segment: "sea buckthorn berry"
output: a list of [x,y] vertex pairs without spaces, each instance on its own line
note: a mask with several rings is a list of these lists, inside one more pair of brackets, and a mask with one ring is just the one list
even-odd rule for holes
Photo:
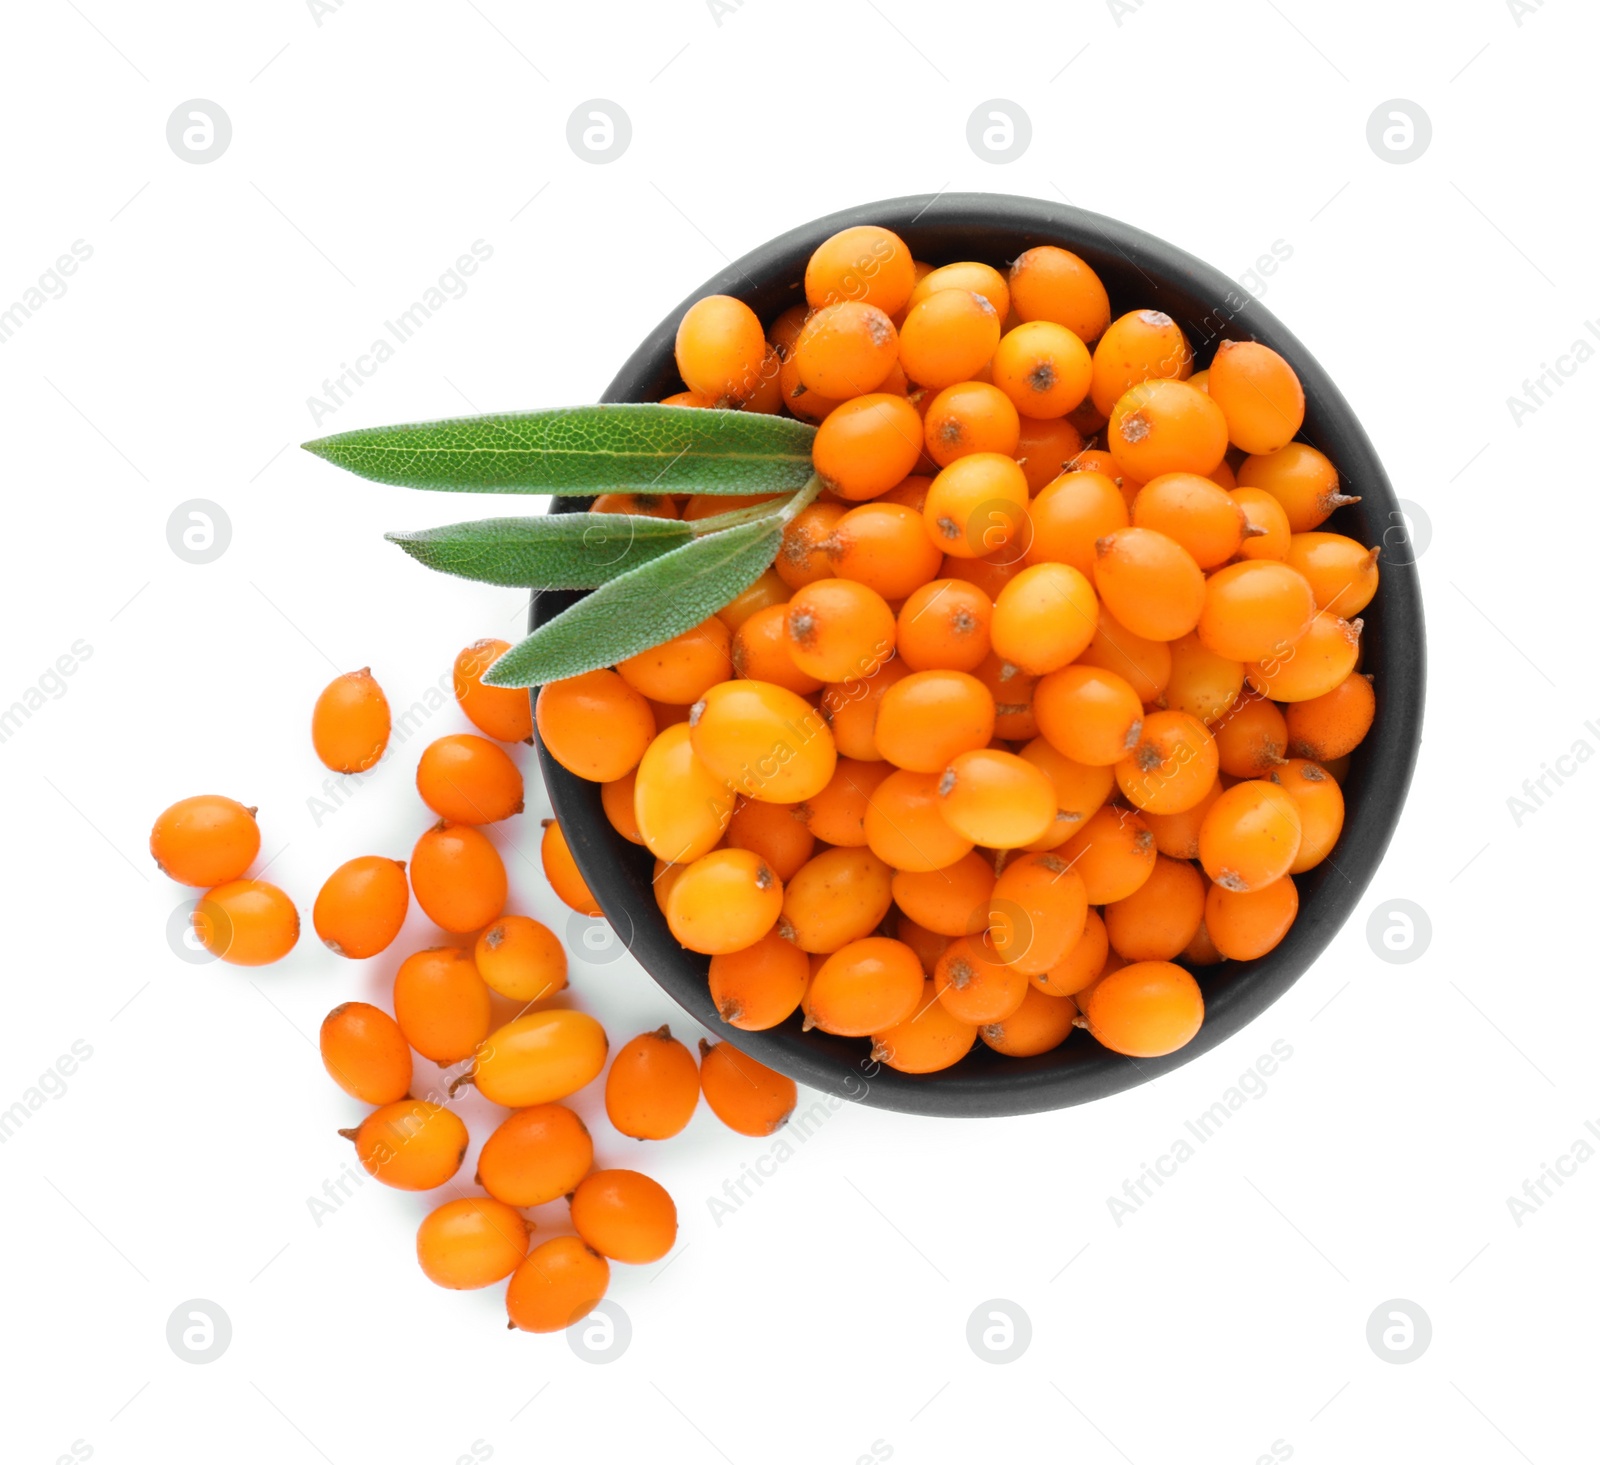
[[1280,702],[1292,703],[1314,699],[1334,690],[1356,670],[1359,661],[1362,620],[1346,621],[1327,611],[1319,611],[1303,635],[1286,646],[1275,647],[1271,654],[1246,666],[1248,683],[1263,695]]
[[953,937],[983,933],[989,926],[989,900],[997,879],[992,863],[973,850],[949,866],[928,872],[898,871],[892,877],[892,895],[902,914],[919,926],[938,935]]
[[862,1037],[894,1027],[910,1018],[919,1006],[924,984],[923,968],[910,946],[887,937],[869,937],[852,941],[830,954],[811,980],[804,999],[807,1025],[839,1036]]
[[848,678],[844,682],[831,684],[824,689],[820,704],[820,711],[833,735],[838,754],[862,761],[880,760],[873,735],[879,701],[888,688],[910,674],[911,669],[898,655],[891,658],[870,675]]
[[697,1064],[689,1050],[664,1026],[633,1038],[618,1050],[604,1085],[607,1116],[618,1132],[643,1141],[671,1138],[687,1126],[698,1103],[700,1090]]
[[[677,1211],[669,1194],[658,1182],[634,1170],[615,1169],[595,1171],[581,1181],[569,1200],[572,1224],[584,1242],[603,1257],[627,1263],[642,1264],[658,1260],[669,1252],[677,1236]],[[698,1100],[698,1080],[694,1092]]]
[[1105,925],[1099,912],[1091,906],[1088,910],[1082,934],[1058,963],[1047,972],[1033,976],[1030,981],[1036,989],[1050,996],[1074,996],[1082,992],[1096,981],[1104,968],[1110,950]]
[[355,1143],[359,1163],[377,1180],[396,1189],[418,1191],[435,1189],[455,1176],[468,1145],[468,1131],[458,1115],[433,1102],[405,1098],[376,1108],[356,1129],[338,1131]]
[[651,701],[685,705],[695,702],[713,685],[731,675],[730,645],[731,637],[728,627],[714,615],[697,626],[643,652],[619,662],[616,669],[625,682]]
[[817,425],[841,405],[837,399],[824,397],[809,390],[799,379],[798,362],[792,353],[781,361],[779,376],[779,393],[782,406],[798,419]]
[[655,856],[673,863],[688,864],[715,849],[727,829],[734,810],[736,796],[732,788],[697,757],[692,746],[692,730],[687,723],[667,728],[654,739],[640,763],[634,797],[634,813],[645,845]]
[[992,369],[994,383],[1011,401],[1021,415],[1042,419],[1061,417],[1078,406],[1089,393],[1092,371],[1091,355],[1080,338],[1069,329],[1051,321],[1039,320],[1021,324],[1006,333],[994,349]]
[[862,584],[888,601],[904,599],[936,576],[943,556],[928,538],[921,514],[903,505],[871,501],[847,512],[836,524],[825,550],[833,575]]
[[490,1101],[512,1109],[551,1104],[573,1094],[597,1077],[603,1068],[609,1044],[602,1026],[591,1016],[574,1010],[548,1009],[521,1015],[490,1034],[479,1046],[470,1073],[470,1082]]
[[992,652],[971,672],[989,691],[995,702],[995,736],[1007,741],[1025,741],[1037,735],[1038,728],[1033,709],[1034,691],[1040,679],[1023,671]]
[[524,915],[503,916],[480,933],[474,948],[474,960],[479,974],[491,990],[513,1001],[528,1003],[553,995],[567,987],[568,965],[566,953],[555,933],[542,923]]
[[855,300],[876,306],[893,317],[906,303],[916,282],[915,265],[909,248],[894,232],[879,226],[852,226],[829,237],[812,254],[805,269],[804,285],[807,302],[814,309],[845,300]]
[[683,508],[682,515],[684,522],[694,522],[715,518],[725,514],[778,501],[784,495],[762,493],[740,494],[707,493],[694,495],[689,498]]
[[972,850],[974,841],[961,835],[943,819],[937,790],[941,775],[898,769],[875,790],[864,821],[870,850],[879,860],[898,871],[927,872],[950,866]]
[[1136,634],[1117,619],[1102,600],[1096,634],[1088,649],[1078,658],[1078,664],[1112,672],[1125,680],[1144,704],[1159,702],[1169,682],[1172,669],[1172,656],[1168,643]]
[[896,503],[911,508],[920,515],[926,498],[927,489],[931,486],[932,478],[922,474],[913,473],[885,493],[877,496],[876,503]]
[[1271,701],[1253,690],[1243,693],[1235,704],[1214,725],[1212,731],[1218,747],[1220,772],[1239,779],[1254,779],[1263,777],[1282,762],[1286,752],[1288,736],[1284,713]]
[[677,503],[670,495],[616,492],[597,495],[588,506],[590,513],[609,513],[676,520],[682,518]]
[[1139,310],[1121,316],[1103,332],[1093,355],[1091,393],[1093,404],[1102,417],[1109,418],[1119,399],[1134,386],[1153,379],[1186,380],[1193,370],[1193,353],[1180,327],[1166,314],[1153,310]]
[[907,302],[908,307],[913,307],[936,291],[948,289],[968,290],[983,296],[990,304],[999,318],[1003,320],[1010,309],[1011,297],[1006,278],[991,266],[979,262],[961,261],[930,270],[919,279]]
[[1027,543],[1027,480],[1020,466],[1011,458],[996,453],[973,453],[959,459],[940,471],[929,490],[923,513],[929,537],[948,557],[970,559],[1015,546],[1015,559],[1020,560]]
[[726,849],[710,852],[691,862],[668,896],[665,914],[673,935],[685,948],[705,954],[735,951],[755,943],[773,927],[783,907],[784,884],[760,856],[748,850]]
[[1301,573],[1311,585],[1317,608],[1346,619],[1355,617],[1368,605],[1376,594],[1379,582],[1379,548],[1366,549],[1357,541],[1343,535],[1321,532],[1292,535],[1286,563]]
[[782,600],[786,602],[792,592],[818,580],[832,577],[834,573],[829,554],[834,529],[848,511],[845,504],[821,499],[808,505],[784,529],[774,564],[777,573],[787,588]]
[[1189,862],[1164,856],[1159,857],[1150,876],[1134,894],[1106,906],[1104,917],[1110,945],[1127,961],[1172,961],[1183,953],[1203,919],[1205,903],[1205,879]]
[[1207,478],[1191,472],[1165,473],[1145,483],[1135,498],[1132,515],[1134,525],[1161,532],[1182,546],[1202,569],[1209,570],[1225,563],[1240,551],[1246,522],[1243,511],[1225,490]]
[[1082,879],[1054,852],[1035,852],[1010,861],[999,876],[989,899],[989,941],[998,958],[1028,977],[1042,975],[1057,966],[1082,935],[1089,907]]
[[334,953],[354,959],[364,959],[383,951],[399,933],[410,902],[404,863],[380,856],[364,856],[348,861],[333,872],[320,890],[313,907],[313,924],[318,935]]
[[712,688],[691,713],[691,746],[702,763],[746,797],[776,803],[795,804],[821,791],[832,777],[837,757],[832,734],[824,716],[795,693],[770,683],[737,679]]
[[838,847],[864,847],[866,843],[864,819],[873,791],[893,770],[883,761],[866,762],[840,758],[828,787],[793,809],[793,817],[801,819],[817,840]]
[[713,1044],[701,1039],[701,1088],[710,1108],[727,1127],[750,1137],[767,1137],[787,1123],[798,1101],[795,1081],[768,1068],[724,1042]]
[[1130,524],[1130,516],[1123,496],[1112,479],[1098,472],[1069,471],[1053,479],[1027,507],[1032,533],[1024,556],[1030,564],[1060,562],[1093,577],[1096,541]]
[[1088,997],[1084,1010],[1091,1035],[1112,1051],[1136,1058],[1156,1058],[1179,1050],[1197,1034],[1204,1016],[1204,1002],[1194,977],[1178,965],[1164,961],[1139,961],[1123,967],[1099,981]]
[[590,1313],[604,1296],[610,1280],[609,1264],[577,1236],[559,1236],[534,1247],[512,1275],[505,1297],[511,1326],[535,1333],[561,1332]]
[[1096,767],[1116,765],[1128,756],[1136,744],[1143,724],[1143,705],[1133,687],[1119,675],[1096,667],[1077,664],[1062,668],[1041,679],[1033,697],[1034,710],[1043,738],[1062,754],[1080,764]]
[[1022,467],[1031,493],[1036,495],[1067,470],[1067,465],[1083,448],[1083,437],[1067,418],[1040,419],[1023,416],[1019,418],[1019,433],[1013,455]]
[[996,598],[990,640],[995,653],[1027,674],[1041,675],[1061,669],[1081,655],[1092,642],[1098,619],[1098,601],[1089,579],[1079,570],[1067,564],[1032,564],[1011,579]]
[[913,1014],[901,1022],[872,1034],[871,1061],[905,1073],[931,1073],[951,1067],[969,1052],[977,1036],[976,1025],[961,1020],[939,1001],[934,983],[925,980]]
[[660,405],[692,407],[701,408],[717,406],[716,400],[705,394],[688,390],[671,394],[661,399]]
[[1269,780],[1284,788],[1295,800],[1300,814],[1302,834],[1299,850],[1288,872],[1292,875],[1306,872],[1327,858],[1337,843],[1343,827],[1345,808],[1344,798],[1338,782],[1316,762],[1297,758],[1287,761],[1269,775]]
[[807,953],[832,953],[851,942],[866,937],[880,925],[891,904],[892,869],[869,849],[826,849],[807,862],[784,889],[779,933]]
[[797,592],[788,604],[785,624],[791,655],[800,670],[825,682],[840,682],[851,676],[870,675],[894,650],[895,619],[883,596],[856,581],[834,578],[816,581]]
[[601,784],[602,809],[613,828],[632,844],[643,845],[643,839],[638,827],[634,806],[637,772],[636,768],[620,778]]
[[897,767],[927,773],[941,771],[957,754],[986,746],[994,735],[994,700],[986,687],[968,672],[933,670],[911,674],[890,687],[880,700],[874,734],[879,754]]
[[981,664],[990,651],[993,604],[984,592],[968,582],[947,578],[928,581],[911,592],[902,606],[897,621],[896,640],[898,657],[913,671],[946,670],[969,672]]
[[1138,813],[1107,804],[1090,817],[1083,829],[1056,851],[1082,879],[1089,905],[1105,905],[1129,897],[1150,877],[1158,858],[1153,836]]
[[1116,783],[1111,765],[1089,765],[1071,758],[1057,750],[1047,739],[1041,736],[1032,740],[1019,750],[1019,756],[1038,767],[1051,781],[1056,791],[1057,815],[1055,823],[1043,838],[1051,840],[1050,848],[1055,848],[1083,827],[1084,822],[1104,804]]
[[484,686],[481,676],[510,647],[508,642],[496,639],[482,639],[468,646],[457,656],[453,669],[454,694],[463,712],[486,735],[507,742],[531,742],[533,735],[533,719],[530,693],[525,689]]
[[1111,323],[1110,304],[1106,289],[1095,271],[1077,255],[1055,246],[1043,245],[1024,251],[1010,266],[1009,280],[1012,307],[1022,321],[1048,320],[1068,328],[1085,343],[1097,341]]
[[363,772],[376,765],[386,750],[391,728],[390,708],[385,695],[367,668],[335,678],[318,697],[312,716],[312,741],[318,757],[331,770],[345,774]]
[[[1026,522],[1020,522],[1021,531],[1016,548],[1008,544],[982,555],[966,558],[946,553],[939,571],[942,578],[962,580],[981,590],[992,600],[1024,566],[1022,555],[1029,531]],[[1014,509],[1007,508],[1002,511],[1003,518],[1013,519],[1017,516]]]
[[156,820],[149,839],[150,854],[164,874],[182,884],[207,889],[239,879],[259,852],[260,834],[254,810],[223,796],[203,795],[183,799],[167,808]]
[[602,669],[544,684],[534,706],[539,735],[553,758],[572,773],[592,781],[603,782],[618,778],[636,766],[656,732],[654,717],[645,698],[614,671]]
[[427,1277],[439,1286],[459,1290],[478,1289],[508,1277],[525,1258],[529,1242],[530,1224],[513,1208],[490,1197],[464,1197],[441,1204],[424,1219],[418,1229],[416,1244],[419,1265]]
[[1199,856],[1199,831],[1206,815],[1223,790],[1220,778],[1214,778],[1212,784],[1198,803],[1176,813],[1162,815],[1143,810],[1143,816],[1153,836],[1157,850],[1163,855],[1182,860],[1197,860]]
[[1307,631],[1317,610],[1310,585],[1298,571],[1276,560],[1238,562],[1218,570],[1207,581],[1203,608],[1197,629],[1200,642],[1218,655],[1246,663],[1282,654]]
[[[555,820],[545,821],[540,850],[543,873],[558,898],[572,910],[592,918],[601,916],[600,908],[578,868],[564,834]],[[495,918],[492,914],[480,925]]]
[[1118,622],[1139,635],[1153,640],[1172,641],[1196,627],[1206,600],[1206,579],[1192,557],[1168,536],[1149,529],[1132,527],[1114,531],[1097,542],[1094,582],[1101,599]]
[[[900,912],[894,922],[894,930],[897,938],[909,946],[919,958],[925,976],[930,977],[944,951],[954,938],[927,929]],[[925,990],[925,995],[930,997],[934,994]]]
[[741,950],[712,956],[709,969],[709,989],[713,1004],[723,1021],[734,1027],[755,1032],[774,1027],[785,1021],[799,1006],[811,973],[807,954],[774,930],[752,945]]
[[675,360],[686,386],[721,404],[740,404],[754,392],[768,346],[759,320],[749,306],[728,295],[712,295],[697,301],[684,313],[676,333]]
[[1376,700],[1370,678],[1353,672],[1332,689],[1316,698],[1291,703],[1285,711],[1287,753],[1294,757],[1313,759],[1324,765],[1347,756],[1363,741],[1375,718]]
[[742,624],[759,610],[786,602],[791,591],[774,567],[766,571],[754,582],[720,610],[716,614],[732,634],[736,633]]
[[1261,559],[1282,560],[1287,557],[1291,538],[1288,516],[1278,500],[1264,489],[1238,486],[1228,494],[1243,512],[1246,523],[1243,539],[1238,553],[1241,559]]
[[1272,453],[1291,442],[1302,426],[1305,413],[1305,395],[1297,375],[1286,360],[1273,349],[1255,341],[1221,341],[1208,372],[1208,393],[1225,415],[1229,439],[1246,454]]
[[1218,755],[1216,743],[1204,723],[1184,710],[1157,710],[1146,715],[1138,742],[1115,768],[1117,781],[1127,801],[1143,811],[1163,815],[1177,814],[1201,802],[1218,777]]
[[929,456],[941,467],[973,452],[992,452],[1012,456],[1017,455],[1020,426],[1018,413],[1010,398],[996,386],[985,382],[962,382],[942,389],[933,399],[924,416],[924,441]]
[[1298,890],[1292,878],[1285,876],[1252,892],[1232,892],[1215,883],[1207,893],[1205,929],[1217,952],[1223,957],[1235,960],[1251,960],[1267,954],[1280,943],[1291,927],[1298,912]]
[[480,1151],[476,1180],[490,1195],[511,1206],[526,1208],[539,1206],[571,1192],[590,1168],[593,1160],[593,1142],[582,1120],[568,1107],[551,1103],[522,1108],[509,1116],[491,1133]]
[[1284,789],[1267,780],[1249,780],[1230,787],[1217,799],[1203,821],[1199,837],[1200,859],[1207,875],[1223,889],[1238,892],[1258,890],[1287,874],[1296,859],[1303,831],[1297,803]]
[[845,301],[818,309],[806,320],[792,350],[802,384],[823,396],[846,400],[875,390],[895,363],[898,355],[898,335],[887,314],[878,308],[858,301]]
[[823,685],[822,681],[803,672],[794,660],[786,629],[788,606],[786,602],[765,608],[750,616],[734,635],[732,642],[732,667],[739,678],[770,683],[804,696],[819,690]]
[[1239,486],[1262,489],[1276,499],[1285,512],[1291,533],[1302,533],[1317,529],[1338,507],[1359,502],[1359,497],[1341,494],[1337,471],[1325,455],[1307,444],[1292,442],[1274,452],[1248,457],[1238,469]]
[[[1183,961],[1194,967],[1203,967],[1217,965],[1226,959],[1216,947],[1210,935],[1206,922],[1203,918],[1190,942],[1182,954]],[[1208,897],[1212,886],[1206,881]]]
[[216,886],[200,899],[191,916],[192,927],[203,946],[215,956],[234,965],[251,966],[270,964],[287,955],[299,939],[299,916],[291,900],[280,888],[261,880],[237,880]]
[[434,948],[413,954],[400,965],[394,980],[393,997],[396,1020],[407,1041],[419,1054],[444,1067],[470,1057],[490,1031],[491,1015],[489,990],[479,974],[470,951],[454,948]]
[[1055,790],[1049,778],[1034,765],[1011,753],[989,747],[958,754],[938,777],[939,813],[960,836],[988,848],[1005,849],[1026,846],[1054,825],[1056,813]]
[[815,845],[815,838],[797,813],[804,805],[784,805],[746,799],[739,802],[727,827],[725,842],[730,847],[750,850],[761,856],[786,885],[811,856]]
[[1018,1009],[1003,1021],[980,1026],[978,1036],[994,1051],[1013,1057],[1037,1056],[1061,1045],[1071,1033],[1080,1011],[1072,997],[1050,995],[1030,984]]
[[900,330],[899,360],[909,379],[923,387],[936,390],[976,378],[993,356],[1001,335],[1001,319],[987,299],[967,289],[946,289],[935,292],[910,309]]
[[413,892],[426,917],[448,932],[463,933],[483,927],[500,915],[506,901],[507,881],[503,861],[492,843],[476,827],[441,821],[418,839],[412,853],[409,869]]
[[1206,647],[1194,632],[1169,643],[1173,668],[1163,698],[1167,708],[1188,713],[1208,725],[1223,717],[1234,704],[1243,688],[1244,664],[1240,661],[1221,656]]
[[416,776],[417,789],[425,804],[442,818],[458,824],[478,825],[495,822],[521,812],[525,806],[522,773],[498,745],[474,734],[453,734],[435,740],[425,749],[419,761]]
[[1226,422],[1220,409],[1208,395],[1181,381],[1158,379],[1132,386],[1114,405],[1107,430],[1108,449],[1123,475],[1145,483],[1172,473],[1207,475],[1222,461],[1227,448]]
[[320,1027],[319,1048],[325,1068],[340,1088],[353,1097],[378,1107],[404,1098],[409,1089],[413,1072],[411,1051],[394,1019],[377,1007],[361,1002],[346,1002],[331,1010]]
[[959,1021],[974,1025],[1001,1021],[1020,1008],[1029,987],[1028,977],[1014,965],[1004,962],[985,936],[961,937],[952,942],[936,965],[933,982],[940,1004]]

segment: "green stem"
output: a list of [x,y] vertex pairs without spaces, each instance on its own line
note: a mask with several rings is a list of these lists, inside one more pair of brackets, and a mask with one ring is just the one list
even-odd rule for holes
[[823,487],[820,477],[813,475],[804,486],[793,493],[781,504],[771,502],[753,505],[697,521],[693,531],[696,537],[721,531],[769,517],[779,517],[784,524],[789,523],[818,497]]

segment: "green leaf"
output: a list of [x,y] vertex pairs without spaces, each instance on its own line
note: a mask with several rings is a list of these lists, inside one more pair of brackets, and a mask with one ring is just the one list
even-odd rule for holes
[[546,589],[586,589],[595,587],[692,541],[697,525],[639,515],[573,513],[485,519],[411,532],[385,535],[419,562],[438,571],[494,585]]
[[781,541],[786,516],[779,514],[706,535],[606,582],[502,655],[481,677],[486,685],[517,687],[541,685],[614,664],[697,626],[754,582],[772,562]]
[[813,426],[771,414],[645,404],[608,404],[355,430],[302,444],[307,450],[364,478],[408,487],[468,491],[555,493],[582,496],[605,492],[732,494],[781,493],[798,489],[810,479]]

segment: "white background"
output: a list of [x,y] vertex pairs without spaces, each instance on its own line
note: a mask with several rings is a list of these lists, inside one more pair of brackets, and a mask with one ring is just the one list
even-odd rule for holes
[[[1587,763],[1518,827],[1506,799],[1581,738],[1595,747],[1593,414],[1600,364],[1588,363],[1519,427],[1506,402],[1600,317],[1593,271],[1594,15],[1574,0],[1411,2],[1133,0],[1119,22],[1101,0],[977,7],[888,0],[749,1],[717,22],[702,0],[553,7],[502,0],[349,1],[317,21],[302,2],[43,0],[5,17],[3,307],[81,238],[94,254],[0,349],[6,473],[0,706],[22,698],[79,639],[92,651],[0,749],[7,939],[0,1109],[80,1041],[93,1055],[0,1146],[7,1318],[6,1459],[317,1461],[641,1457],[690,1461],[961,1460],[1016,1444],[1083,1462],[1416,1460],[1558,1461],[1588,1442],[1600,1164],[1583,1164],[1519,1227],[1506,1202],[1600,1118],[1592,873],[1600,768]],[[336,1130],[361,1112],[324,1077],[312,1040],[323,1012],[343,998],[384,999],[399,954],[430,936],[418,915],[392,954],[354,967],[305,940],[287,963],[258,971],[182,963],[163,934],[184,893],[153,870],[144,848],[152,817],[176,797],[213,789],[259,805],[270,872],[306,911],[325,873],[357,853],[405,854],[427,820],[410,780],[420,735],[320,826],[309,809],[325,778],[306,737],[311,701],[334,672],[371,664],[397,709],[421,698],[467,641],[518,627],[521,597],[426,574],[379,534],[505,509],[361,483],[291,447],[316,432],[306,401],[478,239],[493,259],[321,429],[592,400],[647,326],[728,259],[809,217],[869,199],[949,187],[1065,197],[1168,238],[1237,276],[1280,241],[1292,250],[1264,297],[1338,379],[1434,536],[1423,558],[1431,679],[1425,748],[1399,835],[1359,914],[1291,994],[1244,1033],[1171,1077],[1085,1109],[1005,1122],[955,1124],[843,1108],[718,1226],[707,1200],[772,1149],[700,1114],[682,1139],[645,1150],[608,1129],[596,1089],[578,1099],[603,1161],[645,1167],[677,1196],[681,1241],[667,1263],[613,1271],[633,1342],[606,1367],[579,1360],[564,1338],[506,1333],[498,1293],[447,1294],[417,1272],[411,1237],[428,1200],[364,1184],[318,1225],[307,1202],[350,1163]],[[1265,1089],[1119,1227],[1107,1203],[1278,1040],[1293,1049]],[[573,996],[621,1039],[666,1020],[692,1042],[695,1026],[628,960],[574,968]],[[634,137],[620,160],[596,167],[567,147],[568,114],[596,96],[626,109]],[[234,126],[226,154],[196,167],[168,148],[167,117],[191,97],[220,103]],[[1368,147],[1367,117],[1391,97],[1420,104],[1435,129],[1426,155],[1396,167]],[[213,564],[187,564],[167,546],[167,516],[193,497],[224,506],[233,542]],[[1368,946],[1366,919],[1392,897],[1422,905],[1434,931],[1419,961],[1389,965]],[[1032,1344],[1013,1364],[981,1362],[965,1339],[969,1314],[996,1297],[1028,1314]],[[973,154],[966,119],[991,97],[1027,111],[1033,144],[1006,167]],[[232,1319],[229,1351],[198,1367],[168,1348],[168,1314],[197,1297]],[[562,922],[536,864],[537,800],[501,841],[519,909]],[[1396,1297],[1432,1318],[1427,1353],[1399,1367],[1368,1347],[1368,1315]],[[467,726],[452,703],[426,723],[427,737]]]

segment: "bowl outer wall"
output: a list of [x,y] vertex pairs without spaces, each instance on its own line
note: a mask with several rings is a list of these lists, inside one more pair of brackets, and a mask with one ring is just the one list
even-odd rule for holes
[[[1207,1014],[1199,1035],[1176,1054],[1144,1061],[1121,1057],[1078,1034],[1050,1053],[1024,1059],[1002,1058],[981,1044],[952,1070],[909,1076],[870,1062],[864,1041],[801,1032],[799,1015],[764,1033],[734,1029],[716,1015],[707,986],[708,958],[683,950],[672,937],[652,897],[650,855],[618,834],[604,816],[599,788],[561,768],[538,739],[538,755],[553,807],[580,869],[620,940],[661,986],[703,1026],[765,1064],[825,1093],[892,1110],[940,1116],[1000,1116],[1048,1111],[1107,1096],[1164,1074],[1231,1037],[1278,1000],[1320,955],[1352,912],[1379,865],[1399,819],[1420,744],[1425,682],[1424,623],[1419,581],[1400,506],[1376,453],[1345,399],[1304,346],[1241,285],[1185,252],[1126,224],[1070,206],[1004,194],[945,194],[894,199],[855,207],[805,224],[747,254],[698,288],[647,336],[605,391],[604,402],[654,401],[682,387],[672,357],[677,323],[692,301],[719,292],[744,298],[766,322],[804,297],[801,285],[806,259],[818,244],[843,227],[880,224],[905,237],[915,257],[935,263],[977,258],[1001,266],[1035,244],[1057,244],[1082,256],[1106,281],[1115,316],[1129,309],[1163,309],[1182,325],[1203,368],[1221,339],[1256,340],[1273,347],[1295,367],[1306,390],[1307,415],[1300,437],[1326,453],[1361,503],[1341,508],[1325,527],[1385,548],[1379,593],[1365,614],[1363,670],[1374,674],[1378,714],[1345,780],[1347,822],[1331,858],[1297,879],[1301,911],[1287,938],[1266,957],[1199,970]],[[577,598],[573,592],[543,592],[534,596],[529,625],[540,625]],[[556,500],[554,512],[572,511],[585,500]]]

